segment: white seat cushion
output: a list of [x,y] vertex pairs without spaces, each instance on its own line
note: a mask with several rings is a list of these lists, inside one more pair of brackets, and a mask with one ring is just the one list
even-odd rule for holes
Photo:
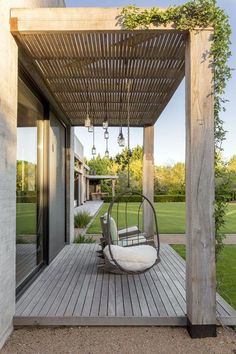
[[[116,245],[111,245],[111,250],[114,258],[124,270],[129,271],[143,271],[151,267],[155,264],[157,258],[157,254],[156,249],[151,246],[147,245],[143,245],[130,247],[123,247]],[[105,255],[112,264],[111,254],[110,256],[109,246],[106,246],[104,250]]]

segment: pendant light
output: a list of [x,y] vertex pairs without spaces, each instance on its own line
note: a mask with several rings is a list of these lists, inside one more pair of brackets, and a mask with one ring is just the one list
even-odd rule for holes
[[103,129],[107,129],[108,127],[108,121],[106,117],[103,122]]
[[125,145],[125,140],[122,130],[122,125],[120,128],[120,131],[118,139],[119,139],[118,143],[120,147],[124,147]]
[[88,127],[88,132],[91,133],[93,132],[94,128],[92,124]]
[[108,145],[108,139],[106,139],[106,146],[105,157],[109,158],[109,154]]
[[117,140],[118,143],[120,147],[124,147],[125,145],[125,140],[122,129],[122,125],[120,116],[122,104],[122,95],[120,98],[120,106],[119,115],[120,127],[119,134]]
[[91,121],[89,116],[88,105],[89,105],[88,101],[87,101],[86,118],[85,119],[84,126],[89,128],[91,125]]
[[105,140],[109,139],[109,133],[107,127],[104,133],[104,139],[107,139]]
[[107,130],[108,126],[107,110],[107,94],[105,90],[105,96],[104,109],[105,113],[106,111],[106,116],[103,121],[103,129]]
[[93,156],[96,155],[95,139],[95,128],[93,128],[93,146],[91,152]]

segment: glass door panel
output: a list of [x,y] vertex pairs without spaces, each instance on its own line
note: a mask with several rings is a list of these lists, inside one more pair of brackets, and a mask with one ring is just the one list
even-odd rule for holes
[[43,167],[40,156],[42,148],[42,137],[40,133],[39,124],[43,117],[43,107],[41,104],[24,83],[23,81],[19,79],[19,92],[18,107],[17,130],[17,163],[16,186],[16,283],[17,287],[36,269],[43,260],[42,253],[43,249],[41,245],[42,233],[42,227],[41,208],[41,190],[39,182]]

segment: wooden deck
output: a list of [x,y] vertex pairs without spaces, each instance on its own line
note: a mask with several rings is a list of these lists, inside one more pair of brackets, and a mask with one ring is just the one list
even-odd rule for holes
[[[73,244],[65,247],[49,266],[42,273],[17,302],[14,320],[14,325],[97,325],[174,325],[186,325],[185,276],[185,263],[169,245],[161,244],[161,262],[146,273],[139,275],[119,275],[109,274],[97,269],[97,265],[100,261],[95,251],[100,247],[96,244],[79,245]],[[219,323],[227,325],[236,325],[236,312],[217,294],[217,313]]]

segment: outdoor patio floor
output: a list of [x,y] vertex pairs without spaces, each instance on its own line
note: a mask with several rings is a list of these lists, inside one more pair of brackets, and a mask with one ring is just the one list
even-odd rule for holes
[[[66,245],[54,260],[39,276],[33,284],[29,287],[16,304],[16,313],[14,319],[14,325],[54,325],[58,326],[63,325],[145,325],[186,325],[185,268],[185,262],[168,244],[161,244],[161,262],[146,273],[139,275],[119,275],[109,274],[96,268],[101,261],[96,252],[99,248],[98,244]],[[226,325],[236,325],[236,311],[217,294],[217,314],[219,322]]]

